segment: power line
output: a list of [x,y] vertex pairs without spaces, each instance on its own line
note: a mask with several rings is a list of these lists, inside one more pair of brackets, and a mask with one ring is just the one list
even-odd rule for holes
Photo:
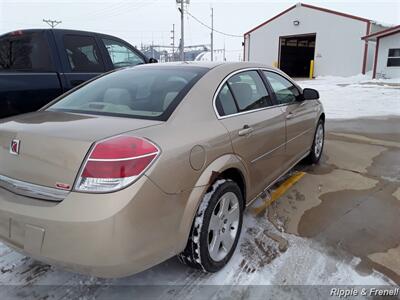
[[117,11],[122,8],[124,8],[125,10],[126,4],[125,2],[117,2],[107,6],[101,7],[97,10],[90,11],[89,13],[75,15],[71,18],[72,17],[63,18],[69,21],[74,20],[80,20],[84,19],[89,20],[87,19],[94,18],[104,16],[105,14],[108,15],[113,12]]
[[243,36],[241,35],[236,35],[227,33],[217,30],[216,29],[211,27],[197,18],[198,17],[193,16],[187,9],[186,12],[186,13],[196,21],[205,27],[209,29],[222,35],[228,36],[231,37],[243,38]]
[[105,7],[101,8],[97,11],[92,12],[84,15],[79,16],[75,16],[71,18],[65,18],[69,21],[74,20],[78,20],[88,22],[98,21],[98,18],[107,18],[119,16],[121,13],[127,14],[127,13],[131,14],[147,6],[156,4],[160,0],[138,0],[135,2],[121,1]]

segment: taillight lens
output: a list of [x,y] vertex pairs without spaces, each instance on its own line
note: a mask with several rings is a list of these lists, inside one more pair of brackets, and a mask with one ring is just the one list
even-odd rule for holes
[[157,146],[146,139],[123,135],[125,136],[119,136],[96,143],[86,162],[76,183],[75,190],[79,191],[94,192],[109,192],[118,190],[124,188],[132,183],[141,176],[151,163],[157,158],[160,151]]

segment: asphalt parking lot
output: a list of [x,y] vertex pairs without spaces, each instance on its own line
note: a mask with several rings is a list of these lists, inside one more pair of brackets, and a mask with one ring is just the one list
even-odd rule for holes
[[[21,255],[0,244],[0,283],[4,286],[0,291],[0,299],[6,297],[43,299],[86,298],[107,299],[112,292],[113,298],[131,295],[132,290],[123,287],[135,288],[135,293],[152,298],[169,299],[185,298],[192,293],[196,293],[196,287],[214,285],[238,285],[353,284],[360,285],[369,284],[380,285],[400,283],[400,217],[400,134],[398,117],[327,121],[327,136],[323,158],[320,165],[308,167],[301,163],[272,190],[281,189],[282,195],[266,208],[265,201],[257,200],[247,211],[239,247],[230,263],[220,273],[210,274],[192,270],[182,265],[174,258],[149,270],[130,277],[119,279],[99,279],[66,272],[56,267],[43,264]],[[241,298],[243,294],[233,290],[215,287],[209,291],[214,298]]]
[[[284,220],[284,227],[286,232],[316,241],[328,248],[333,248],[360,259],[356,267],[357,272],[366,275],[371,274],[376,269],[398,284],[400,283],[400,236],[398,231],[400,224],[400,139],[400,118],[377,118],[329,122],[327,140],[323,162],[319,165],[306,169],[307,175],[298,185],[281,198],[279,202],[269,210],[268,215],[271,221]],[[294,199],[296,204],[292,205]]]

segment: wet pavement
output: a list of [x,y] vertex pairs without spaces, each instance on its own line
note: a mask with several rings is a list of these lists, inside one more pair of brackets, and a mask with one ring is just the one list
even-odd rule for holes
[[317,241],[322,246],[337,249],[339,253],[345,253],[361,259],[356,268],[361,274],[370,274],[374,269],[384,274],[400,285],[400,118],[386,118],[332,121],[327,123],[328,134],[323,158],[319,166],[306,167],[300,165],[296,168],[307,172],[307,176],[269,209],[269,219],[274,223],[278,220],[284,220],[284,227],[286,232]]
[[[228,298],[238,299],[247,297],[251,291],[232,291],[215,285],[296,285],[300,284],[365,285],[400,284],[400,118],[386,117],[351,120],[327,121],[327,134],[323,157],[319,165],[307,166],[301,163],[287,176],[280,183],[298,171],[306,173],[300,180],[287,190],[285,194],[262,212],[255,214],[254,210],[263,205],[263,200],[259,199],[246,211],[243,231],[237,251],[229,264],[220,273],[208,274],[187,268],[173,258],[147,271],[122,279],[101,279],[70,273],[53,266],[49,266],[23,256],[0,244],[0,298],[37,299],[59,299],[82,298],[93,299],[126,298],[122,287],[136,287],[161,286],[162,290],[144,288],[136,291],[138,296],[163,299],[184,299],[193,294],[197,286],[212,285],[211,298],[223,299]],[[150,291],[156,294],[149,297]]]

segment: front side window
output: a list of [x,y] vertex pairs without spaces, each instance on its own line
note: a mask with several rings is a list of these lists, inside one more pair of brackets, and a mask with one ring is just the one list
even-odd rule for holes
[[41,33],[31,33],[18,32],[7,35],[0,38],[0,70],[5,71],[41,72],[53,71],[53,67],[48,44],[46,37]]
[[60,99],[58,102],[47,108],[49,110],[104,115],[160,120],[166,120],[186,94],[199,78],[205,73],[207,69],[199,67],[187,68],[155,68],[157,67],[147,68],[143,68],[125,69],[105,75],[85,85],[73,92]]
[[270,84],[276,96],[276,98],[279,104],[288,104],[292,103],[296,101],[300,95],[299,90],[288,80],[282,76],[275,73],[274,72],[264,71],[264,73]]
[[122,43],[117,41],[107,39],[103,39],[103,41],[112,61],[114,68],[118,68],[123,67],[141,64],[145,61],[139,55],[129,48]]
[[400,48],[396,48],[398,49],[389,49],[388,54],[387,67],[400,67]]
[[235,75],[230,78],[227,82],[231,90],[239,111],[241,112],[246,111],[267,107],[271,104],[270,97],[264,84],[262,80],[257,71],[246,71]]
[[64,38],[64,43],[65,49],[72,72],[103,72],[105,69],[103,63],[101,59],[100,51],[96,43],[95,38],[89,36],[71,35],[65,35]]

